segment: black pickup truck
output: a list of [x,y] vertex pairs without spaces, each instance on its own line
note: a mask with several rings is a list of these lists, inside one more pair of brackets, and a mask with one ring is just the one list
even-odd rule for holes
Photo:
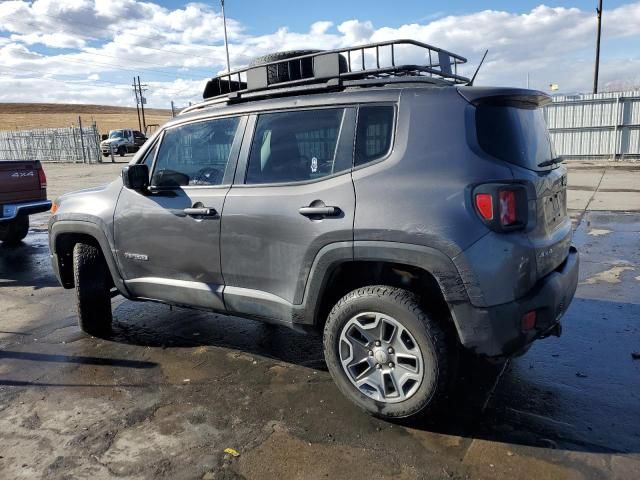
[[0,241],[8,245],[16,244],[26,237],[29,227],[29,215],[46,211],[51,208],[51,203],[46,196],[46,177],[40,161],[0,161]]

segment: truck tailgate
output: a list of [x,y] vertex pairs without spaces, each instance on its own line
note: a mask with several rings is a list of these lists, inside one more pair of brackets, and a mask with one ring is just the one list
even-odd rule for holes
[[45,190],[41,189],[38,171],[38,162],[34,161],[4,161],[0,163],[0,204],[9,202],[14,203],[25,201],[37,200],[44,199],[46,195]]

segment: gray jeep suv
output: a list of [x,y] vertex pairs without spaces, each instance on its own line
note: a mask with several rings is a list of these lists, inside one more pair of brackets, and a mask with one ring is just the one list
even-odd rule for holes
[[[456,375],[459,353],[465,350],[484,357],[505,357],[524,353],[533,340],[562,332],[559,321],[574,296],[578,275],[578,253],[571,243],[571,223],[566,211],[566,170],[554,153],[540,107],[550,100],[542,92],[509,88],[479,88],[457,73],[462,56],[406,39],[331,51],[301,51],[270,55],[241,70],[216,77],[208,82],[202,103],[190,107],[166,124],[146,143],[117,180],[103,187],[64,195],[57,200],[49,226],[51,258],[61,285],[76,289],[80,328],[91,334],[108,335],[112,320],[110,298],[115,295],[249,317],[305,330],[323,331],[326,363],[341,392],[368,412],[388,419],[425,415],[444,398]],[[421,63],[398,63],[401,54],[419,56]]]

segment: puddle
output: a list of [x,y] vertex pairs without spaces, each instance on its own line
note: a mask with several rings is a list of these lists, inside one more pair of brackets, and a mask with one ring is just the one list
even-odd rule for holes
[[605,229],[591,229],[588,233],[588,235],[593,236],[599,236],[606,235],[612,232],[611,230]]
[[[625,271],[630,270],[635,270],[635,267],[625,266],[614,266],[608,270],[598,273],[590,277],[581,283],[587,285],[599,283],[620,283],[621,281],[620,277]],[[640,278],[640,277],[636,277],[636,279]]]

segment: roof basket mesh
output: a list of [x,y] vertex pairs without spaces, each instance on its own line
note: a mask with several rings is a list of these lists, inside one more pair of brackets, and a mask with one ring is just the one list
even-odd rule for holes
[[[464,57],[427,44],[412,40],[394,40],[346,48],[317,52],[239,69],[234,71],[216,76],[207,83],[203,95],[205,100],[219,97],[240,98],[244,92],[256,92],[305,85],[322,84],[335,85],[347,80],[386,79],[397,77],[425,77],[452,83],[468,83],[469,79],[458,74],[458,66],[467,62]],[[399,58],[412,60],[409,62],[398,62]]]

